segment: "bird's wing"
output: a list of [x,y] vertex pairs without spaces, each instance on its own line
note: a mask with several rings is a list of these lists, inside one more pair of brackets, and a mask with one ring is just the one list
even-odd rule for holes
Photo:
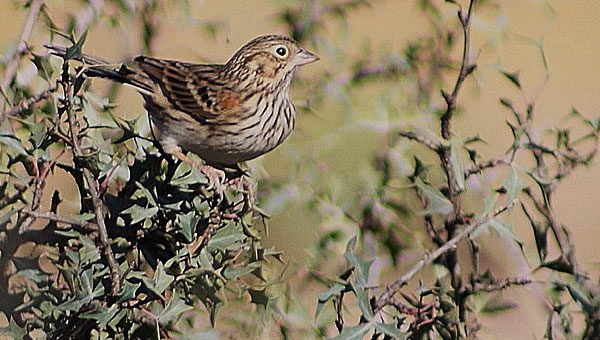
[[218,72],[221,65],[200,65],[171,60],[166,60],[140,56],[133,61],[155,82],[159,85],[165,97],[174,108],[190,115],[196,119],[205,120],[211,120],[218,119],[225,112],[238,109],[240,105],[239,95],[218,79]]

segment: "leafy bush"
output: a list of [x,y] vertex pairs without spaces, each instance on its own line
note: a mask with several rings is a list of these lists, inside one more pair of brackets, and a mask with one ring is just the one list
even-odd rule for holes
[[[478,73],[472,38],[474,17],[502,5],[484,1],[415,1],[428,28],[399,51],[348,57],[343,44],[330,34],[332,26],[347,34],[349,16],[367,10],[368,0],[283,2],[277,9],[281,24],[303,45],[313,45],[324,58],[336,61],[333,69],[297,82],[310,90],[302,114],[331,110],[354,112],[361,104],[360,91],[383,92],[368,102],[371,116],[383,112],[383,123],[373,118],[362,122],[384,141],[377,150],[365,151],[370,160],[353,155],[347,162],[367,173],[368,183],[352,183],[352,177],[324,181],[326,164],[313,152],[290,152],[284,176],[267,178],[257,171],[250,174],[261,183],[260,197],[264,205],[285,216],[284,207],[292,202],[320,218],[322,229],[305,263],[299,267],[283,261],[281,252],[262,245],[260,233],[266,217],[240,185],[231,182],[222,199],[208,188],[203,174],[165,155],[152,136],[145,115],[127,120],[108,98],[93,93],[78,60],[97,21],[139,23],[141,48],[151,54],[165,6],[179,6],[189,12],[187,1],[107,2],[104,12],[86,1],[92,17],[70,17],[70,28],[53,24],[50,9],[37,0],[21,5],[29,11],[21,41],[5,64],[0,137],[0,259],[2,311],[8,320],[2,334],[18,338],[152,338],[216,336],[196,330],[216,323],[217,332],[239,338],[407,338],[476,338],[483,325],[481,317],[511,309],[514,305],[498,297],[510,295],[510,286],[539,286],[547,306],[548,322],[544,336],[550,339],[580,336],[591,339],[600,337],[598,282],[580,269],[568,227],[559,222],[552,200],[561,182],[578,168],[594,162],[600,138],[600,120],[573,110],[568,114],[584,133],[576,136],[571,128],[552,128],[542,134],[536,124],[536,97],[529,98],[518,72],[498,71],[524,101],[501,97],[513,143],[505,152],[485,160],[481,152],[485,136],[461,136],[457,131],[456,115],[474,115],[461,101],[466,83]],[[514,276],[505,276],[480,257],[507,249],[488,248],[490,230],[509,243],[527,269]],[[32,28],[37,21],[47,23],[41,29],[51,40],[66,41],[70,47],[65,60],[30,52],[27,42]],[[15,80],[19,65],[28,64],[28,56],[38,72],[27,84]],[[507,216],[521,215],[529,222],[530,235],[518,234]],[[223,28],[215,21],[205,21],[200,27],[211,36]],[[400,112],[426,118],[413,125],[403,123]],[[326,144],[348,131],[341,127],[325,135]],[[56,178],[65,184],[52,192],[47,189]],[[526,249],[525,237],[534,239],[535,249]],[[304,146],[310,138],[302,137],[290,144]],[[548,72],[543,46],[539,44],[543,67]],[[490,172],[502,178],[497,181],[483,180]],[[286,224],[301,223],[286,216]],[[583,328],[573,321],[581,316]],[[448,10],[458,14],[448,20]],[[406,260],[417,252],[416,261]]]

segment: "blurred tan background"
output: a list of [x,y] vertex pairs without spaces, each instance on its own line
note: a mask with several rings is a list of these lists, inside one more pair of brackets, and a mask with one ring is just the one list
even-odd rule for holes
[[[465,109],[455,121],[460,134],[466,137],[477,132],[490,143],[481,147],[484,157],[491,157],[505,151],[512,142],[505,120],[512,117],[498,102],[498,97],[509,97],[522,106],[526,101],[497,71],[498,65],[509,71],[519,71],[526,95],[530,100],[536,97],[536,118],[540,131],[551,126],[572,123],[563,119],[573,106],[588,117],[597,117],[600,113],[600,1],[501,1],[501,7],[495,12],[476,13],[474,25],[473,53],[478,56],[475,77],[467,82],[459,100]],[[183,20],[182,8],[167,3],[168,12],[159,24],[154,54],[160,57],[209,62],[223,62],[241,45],[257,35],[274,32],[285,33],[285,27],[274,17],[280,3],[273,0],[201,1],[190,1],[191,20]],[[274,179],[288,177],[288,159],[296,152],[322,154],[318,157],[327,165],[326,176],[339,178],[340,194],[356,189],[356,183],[363,180],[361,169],[371,161],[360,157],[381,145],[382,139],[372,139],[368,132],[358,132],[348,141],[324,141],[319,138],[329,129],[336,129],[347,121],[349,116],[338,109],[331,112],[326,110],[300,115],[297,130],[285,145],[252,165],[264,176]],[[347,18],[348,34],[341,37],[348,56],[359,56],[366,41],[370,41],[375,54],[380,50],[401,52],[408,41],[422,33],[425,27],[415,1],[382,1],[373,1],[371,6],[349,14]],[[600,217],[600,166],[596,163],[592,167],[578,170],[562,184],[554,201],[558,219],[570,227],[580,263],[586,271],[597,274],[600,236],[598,232]],[[305,261],[308,247],[316,240],[320,227],[320,218],[301,203],[307,189],[300,184],[296,187],[290,185],[286,204],[271,202],[273,207],[268,242],[285,252],[287,258],[296,263]],[[510,291],[511,300],[520,306],[517,310],[481,321],[486,326],[480,335],[502,339],[539,337],[545,327],[546,317],[542,309],[543,301],[533,298],[537,293],[520,288]],[[142,48],[135,38],[139,32],[129,31],[126,22],[123,27],[113,28],[101,23],[89,35],[84,51],[116,60],[141,53]],[[0,46],[5,47],[17,40],[26,13],[15,8],[13,1],[3,0],[0,4]],[[79,1],[51,0],[48,5],[53,20],[59,25],[66,25],[65,10],[85,16]],[[144,114],[139,97],[130,89],[122,91],[117,101],[123,114],[129,117]],[[323,58],[321,62],[302,69],[299,76],[308,78],[335,68],[335,62],[323,51],[316,50]],[[376,100],[362,100],[351,118],[359,121],[374,118]],[[222,25],[214,37],[199,33],[198,22],[215,21]],[[533,251],[529,226],[516,223],[515,230],[526,242],[525,247]],[[31,41],[35,53],[44,53],[41,45],[49,39],[38,30]],[[549,70],[547,78],[539,50],[532,41],[542,41]],[[510,253],[502,250],[495,261],[511,266]],[[296,102],[302,103],[307,94],[302,91],[293,91],[292,95]],[[365,143],[349,154],[343,143]],[[455,10],[449,5],[444,13],[449,22],[455,18]],[[334,38],[339,32],[338,25],[333,25],[326,30]],[[377,96],[377,89],[372,89],[362,96]],[[322,150],[322,143],[332,143],[331,149]],[[314,51],[316,46],[306,46]]]

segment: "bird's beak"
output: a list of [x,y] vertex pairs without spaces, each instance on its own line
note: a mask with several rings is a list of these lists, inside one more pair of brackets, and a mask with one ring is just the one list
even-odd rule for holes
[[301,48],[299,53],[294,57],[294,62],[297,66],[301,66],[307,64],[318,61],[320,58],[316,55],[302,48]]

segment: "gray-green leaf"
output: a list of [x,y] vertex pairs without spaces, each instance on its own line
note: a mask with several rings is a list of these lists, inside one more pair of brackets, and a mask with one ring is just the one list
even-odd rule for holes
[[427,201],[427,208],[423,213],[435,213],[443,215],[447,215],[453,210],[453,206],[451,202],[437,189],[426,184],[418,178],[415,182],[418,188]]

